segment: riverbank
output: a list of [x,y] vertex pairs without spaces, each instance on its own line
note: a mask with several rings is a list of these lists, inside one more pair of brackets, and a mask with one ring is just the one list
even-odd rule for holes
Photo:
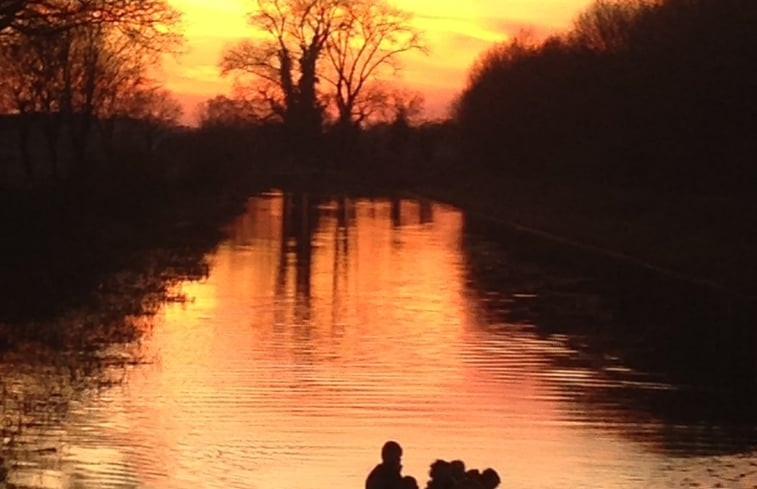
[[518,232],[584,252],[605,257],[682,281],[742,296],[753,297],[757,292],[757,227],[751,217],[757,213],[757,202],[750,195],[715,191],[708,193],[689,193],[649,189],[600,185],[586,182],[466,175],[458,178],[433,179],[417,186],[420,193],[458,206],[473,214],[495,221]]
[[[0,268],[3,278],[0,300],[0,351],[10,348],[19,341],[43,342],[55,347],[88,329],[96,329],[153,311],[166,299],[181,300],[170,297],[172,285],[182,280],[202,278],[208,269],[203,258],[223,236],[220,227],[240,212],[248,195],[262,189],[251,179],[247,177],[223,185],[153,180],[134,180],[80,184],[42,184],[27,188],[7,189],[0,193],[0,217],[4,230],[0,243]],[[114,328],[109,334],[129,334],[129,328]]]
[[[594,257],[667,279],[739,299],[752,299],[757,296],[757,225],[751,216],[757,215],[757,199],[744,190],[713,187],[706,190],[686,190],[638,185],[603,184],[593,180],[567,177],[522,177],[482,173],[466,169],[462,164],[444,161],[428,164],[425,172],[412,172],[396,162],[387,161],[369,168],[360,167],[338,172],[319,173],[315,187],[337,192],[357,188],[365,194],[387,192],[403,193],[434,199],[457,206],[481,221],[539,243],[575,251],[580,255]],[[313,188],[312,181],[307,181],[303,186]]]

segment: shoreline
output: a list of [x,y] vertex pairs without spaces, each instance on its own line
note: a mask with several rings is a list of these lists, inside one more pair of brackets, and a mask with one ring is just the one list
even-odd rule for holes
[[[696,222],[697,209],[708,207],[709,214],[714,215],[743,207],[743,195],[722,200],[716,205],[711,205],[707,195],[660,194],[650,197],[651,191],[626,190],[608,186],[604,188],[594,184],[523,179],[461,177],[457,179],[434,180],[416,185],[410,193],[454,205],[473,216],[532,239],[569,249],[586,256],[592,256],[625,265],[686,284],[751,301],[757,298],[757,283],[753,272],[757,270],[757,256],[749,245],[757,245],[757,235],[742,233],[741,229],[750,227],[744,216],[751,214],[724,216],[724,220]],[[739,236],[739,242],[728,241],[730,236]]]

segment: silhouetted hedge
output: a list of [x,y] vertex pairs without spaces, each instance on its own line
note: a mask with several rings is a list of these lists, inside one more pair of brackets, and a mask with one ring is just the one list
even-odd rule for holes
[[464,156],[474,170],[525,175],[539,174],[569,176],[603,182],[653,184],[669,188],[696,188],[723,184],[747,187],[757,174],[752,163],[757,147],[757,16],[757,3],[750,0],[694,0],[632,1],[598,0],[577,18],[572,31],[534,44],[520,38],[494,47],[481,58],[471,72],[468,85],[456,104],[456,121],[460,126]]

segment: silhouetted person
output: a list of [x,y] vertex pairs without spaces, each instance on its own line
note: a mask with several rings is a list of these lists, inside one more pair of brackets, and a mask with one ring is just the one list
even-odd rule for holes
[[382,463],[378,464],[369,474],[366,480],[365,489],[403,489],[403,479],[401,475],[401,464],[402,448],[396,441],[387,441],[383,446],[381,451]]
[[414,477],[410,476],[404,476],[401,480],[401,489],[419,489],[419,487],[417,481]]
[[450,470],[451,482],[454,487],[458,487],[462,485],[465,481],[466,477],[466,471],[464,462],[461,460],[454,460],[450,462]]
[[484,489],[494,489],[500,484],[501,480],[498,474],[493,468],[488,468],[483,471],[481,475],[481,479],[482,485]]
[[465,480],[463,486],[466,489],[483,489],[483,485],[482,476],[481,472],[477,469],[470,469],[465,472]]
[[431,464],[429,471],[430,480],[427,484],[426,489],[450,489],[452,486],[452,471],[451,464],[444,460],[438,459]]
[[442,460],[437,460],[431,464],[429,472],[430,479],[425,489],[494,489],[499,485],[500,481],[498,474],[493,469],[489,468],[480,473],[477,469],[465,470],[465,464],[460,460],[456,460],[449,462]]

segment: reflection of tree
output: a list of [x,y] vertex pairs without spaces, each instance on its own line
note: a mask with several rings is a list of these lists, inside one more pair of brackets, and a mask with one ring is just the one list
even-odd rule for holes
[[390,199],[390,214],[391,224],[392,228],[399,228],[402,224],[402,204],[401,199],[394,197]]
[[295,311],[298,318],[308,320],[310,313],[312,256],[313,252],[312,240],[318,225],[318,208],[319,198],[303,193],[284,194],[284,210],[282,218],[281,248],[277,273],[276,286],[277,303],[285,303],[287,291],[287,279],[290,268],[294,264],[295,276]]
[[427,199],[419,199],[419,223],[423,225],[424,224],[429,224],[433,223],[433,209],[432,202]]
[[338,278],[343,275],[346,276],[347,258],[349,254],[349,236],[348,221],[349,203],[343,195],[336,199],[337,206],[336,213],[337,225],[336,223],[334,238],[334,260],[333,265],[334,297],[336,301],[337,291],[336,286]]
[[[417,224],[421,225],[428,224],[433,222],[433,209],[432,202],[427,199],[422,199],[412,200],[396,197],[390,198],[390,220],[393,228],[398,228],[406,224]],[[417,214],[408,211],[411,209],[417,209]]]
[[[281,238],[278,263],[275,281],[276,325],[282,325],[286,319],[290,305],[293,307],[294,321],[300,326],[309,321],[311,316],[313,254],[313,241],[317,232],[325,233],[324,223],[321,219],[323,212],[328,212],[329,217],[333,217],[333,241],[323,238],[333,249],[325,250],[324,256],[333,251],[333,261],[331,265],[331,297],[332,321],[336,325],[340,312],[342,295],[349,276],[349,255],[353,251],[350,246],[350,228],[355,225],[355,209],[351,199],[343,195],[328,200],[308,194],[294,193],[286,193],[283,197],[283,209],[281,225]],[[318,297],[324,297],[329,291],[321,289]]]
[[[37,473],[48,470],[61,471],[63,461],[62,446],[59,434],[71,412],[72,404],[81,402],[119,382],[128,364],[123,358],[82,355],[78,353],[64,354],[57,353],[52,356],[40,355],[33,358],[17,359],[13,362],[0,362],[0,457],[9,460],[9,466],[19,468],[11,470],[11,478],[15,471]],[[56,362],[49,361],[54,356]]]
[[[613,418],[622,433],[648,443],[653,435],[668,450],[689,450],[696,446],[703,451],[735,451],[757,446],[757,439],[752,428],[757,421],[757,363],[754,358],[755,332],[752,327],[754,312],[709,292],[589,257],[581,257],[554,246],[493,228],[489,223],[468,218],[462,243],[469,283],[483,308],[487,323],[531,327],[544,339],[555,335],[566,336],[576,354],[551,358],[558,369],[589,370],[604,379],[602,383],[572,384],[568,395],[602,411],[612,407]],[[660,421],[665,425],[662,433],[649,434],[643,427],[651,419]],[[672,428],[677,427],[707,426],[708,443],[701,447],[702,430]],[[491,328],[492,334],[508,334],[509,329]],[[505,250],[491,238],[509,243]],[[675,388],[661,388],[670,383]]]
[[[149,329],[151,318],[166,300],[182,300],[173,293],[173,285],[184,280],[197,280],[207,275],[207,265],[203,257],[216,240],[183,234],[172,243],[163,243],[148,250],[132,251],[127,265],[117,272],[99,275],[97,290],[67,307],[56,307],[54,317],[42,316],[33,321],[24,321],[18,314],[0,319],[0,458],[6,458],[13,479],[15,470],[37,473],[47,469],[61,470],[62,432],[76,405],[83,405],[110,388],[121,383],[130,367],[143,361],[138,352],[140,340]],[[35,297],[39,304],[41,297]]]
[[349,239],[350,235],[349,228],[354,225],[354,208],[351,200],[342,195],[336,198],[336,225],[334,231],[334,255],[332,271],[332,324],[337,325],[342,303],[342,297],[347,280],[349,276],[348,269],[350,249]]

